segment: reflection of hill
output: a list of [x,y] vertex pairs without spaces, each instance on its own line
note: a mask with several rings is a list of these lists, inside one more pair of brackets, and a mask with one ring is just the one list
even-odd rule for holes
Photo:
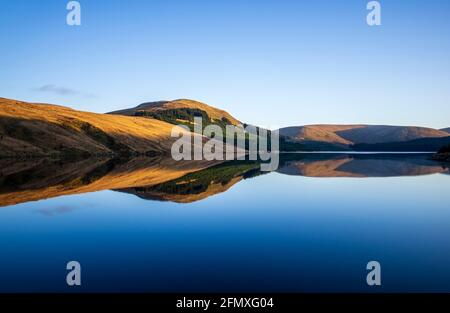
[[294,155],[286,155],[278,172],[289,175],[297,175],[315,177],[378,177],[423,175],[438,173],[448,173],[449,169],[437,162],[428,159],[429,155],[411,154],[329,154],[298,154]]
[[359,175],[352,175],[351,173],[340,171],[339,167],[352,160],[344,155],[337,155],[339,156],[334,156],[329,159],[324,159],[320,158],[316,159],[305,158],[300,160],[286,160],[277,172],[284,174],[291,175],[295,175],[317,177],[342,177],[361,176]]
[[[24,161],[0,160],[0,206],[4,206],[50,198],[65,195],[77,194],[111,189],[136,195],[144,199],[188,203],[201,200],[213,195],[224,192],[242,180],[265,173],[260,171],[260,166],[257,162],[239,161],[220,163],[202,161],[176,162],[170,158],[156,157],[140,157],[128,159],[114,159],[96,158],[69,162],[53,161],[46,159],[35,159]],[[401,155],[361,154],[283,154],[278,172],[283,174],[316,177],[380,177],[421,175],[437,173],[450,174],[447,165],[429,159],[430,155],[405,154]]]
[[124,189],[119,191],[134,194],[144,199],[158,200],[163,201],[171,201],[181,203],[188,203],[201,200],[213,195],[224,192],[243,179],[255,176],[261,174],[259,170],[260,166],[257,162],[239,162],[229,162],[221,164],[196,172],[188,174],[180,178],[157,185],[142,187]]
[[190,172],[196,171],[215,164],[211,162],[203,161],[177,162],[170,158],[154,157],[156,158],[141,157],[128,160],[102,159],[88,159],[66,163],[52,161],[43,159],[23,162],[0,160],[1,165],[0,176],[0,206],[12,205],[19,203],[50,198],[58,196],[90,192],[111,189],[117,189],[148,185],[153,185],[178,178]]

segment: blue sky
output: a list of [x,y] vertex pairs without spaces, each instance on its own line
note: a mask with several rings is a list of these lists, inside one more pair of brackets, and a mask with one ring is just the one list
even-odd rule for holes
[[136,105],[146,101],[192,98],[225,109],[242,121],[271,128],[316,123],[356,123],[414,125],[442,128],[450,125],[450,1],[416,1],[382,0],[382,26],[370,27],[366,24],[366,0],[329,1],[223,0],[198,1],[80,0],[82,11],[82,25],[78,27],[66,26],[66,0],[0,0],[0,96],[29,101],[54,103],[88,111],[105,112]]

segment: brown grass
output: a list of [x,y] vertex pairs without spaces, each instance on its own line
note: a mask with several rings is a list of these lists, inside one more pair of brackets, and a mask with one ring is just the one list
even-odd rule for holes
[[156,119],[84,112],[78,111],[65,107],[55,105],[30,103],[8,99],[0,98],[0,156],[40,156],[64,153],[87,153],[93,155],[112,153],[125,150],[135,153],[144,153],[150,151],[164,153],[168,152],[175,139],[170,136],[173,125]]

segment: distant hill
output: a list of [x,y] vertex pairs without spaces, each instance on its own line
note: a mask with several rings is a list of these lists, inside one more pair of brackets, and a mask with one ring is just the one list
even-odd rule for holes
[[138,116],[151,117],[157,119],[173,124],[182,124],[186,125],[192,129],[194,124],[194,116],[202,117],[203,126],[204,126],[214,123],[222,126],[231,125],[241,125],[241,122],[239,121],[227,112],[197,101],[185,99],[178,99],[180,100],[149,102],[141,104],[133,108],[115,111],[108,113],[116,115]]
[[407,151],[432,152],[436,152],[442,147],[446,145],[450,144],[450,136],[445,137],[437,138],[422,138],[409,141],[401,142],[392,142],[373,144],[357,144],[352,146],[353,149],[357,151],[390,151],[394,152]]
[[0,98],[0,156],[38,156],[61,155],[87,155],[165,153],[170,152],[171,145],[175,139],[170,136],[173,125],[158,120],[107,114],[98,114],[78,111],[62,106],[46,104],[38,104]]
[[450,133],[450,127],[448,128],[441,129],[441,131],[443,131],[449,133]]
[[423,138],[436,138],[447,137],[449,134],[443,131],[430,128],[407,126],[368,125],[312,125],[293,127],[289,127],[280,129],[280,134],[286,136],[292,140],[300,142],[305,141],[310,141],[323,142],[342,145],[368,144],[372,144],[394,142],[400,142]]

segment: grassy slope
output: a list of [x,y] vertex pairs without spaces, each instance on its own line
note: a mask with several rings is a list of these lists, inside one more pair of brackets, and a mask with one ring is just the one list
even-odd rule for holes
[[94,155],[120,153],[145,153],[149,152],[163,153],[169,151],[173,140],[170,136],[173,125],[155,119],[83,112],[60,106],[45,104],[37,104],[0,98],[0,156],[36,156],[70,154],[87,154]]
[[172,111],[182,109],[190,109],[202,111],[206,113],[212,121],[221,121],[225,120],[229,122],[229,124],[236,125],[242,124],[239,121],[227,112],[197,101],[185,99],[178,99],[180,100],[168,101],[163,101],[144,103],[134,108],[116,111],[109,114],[134,116],[143,114],[143,112],[156,113],[161,113],[164,111]]

